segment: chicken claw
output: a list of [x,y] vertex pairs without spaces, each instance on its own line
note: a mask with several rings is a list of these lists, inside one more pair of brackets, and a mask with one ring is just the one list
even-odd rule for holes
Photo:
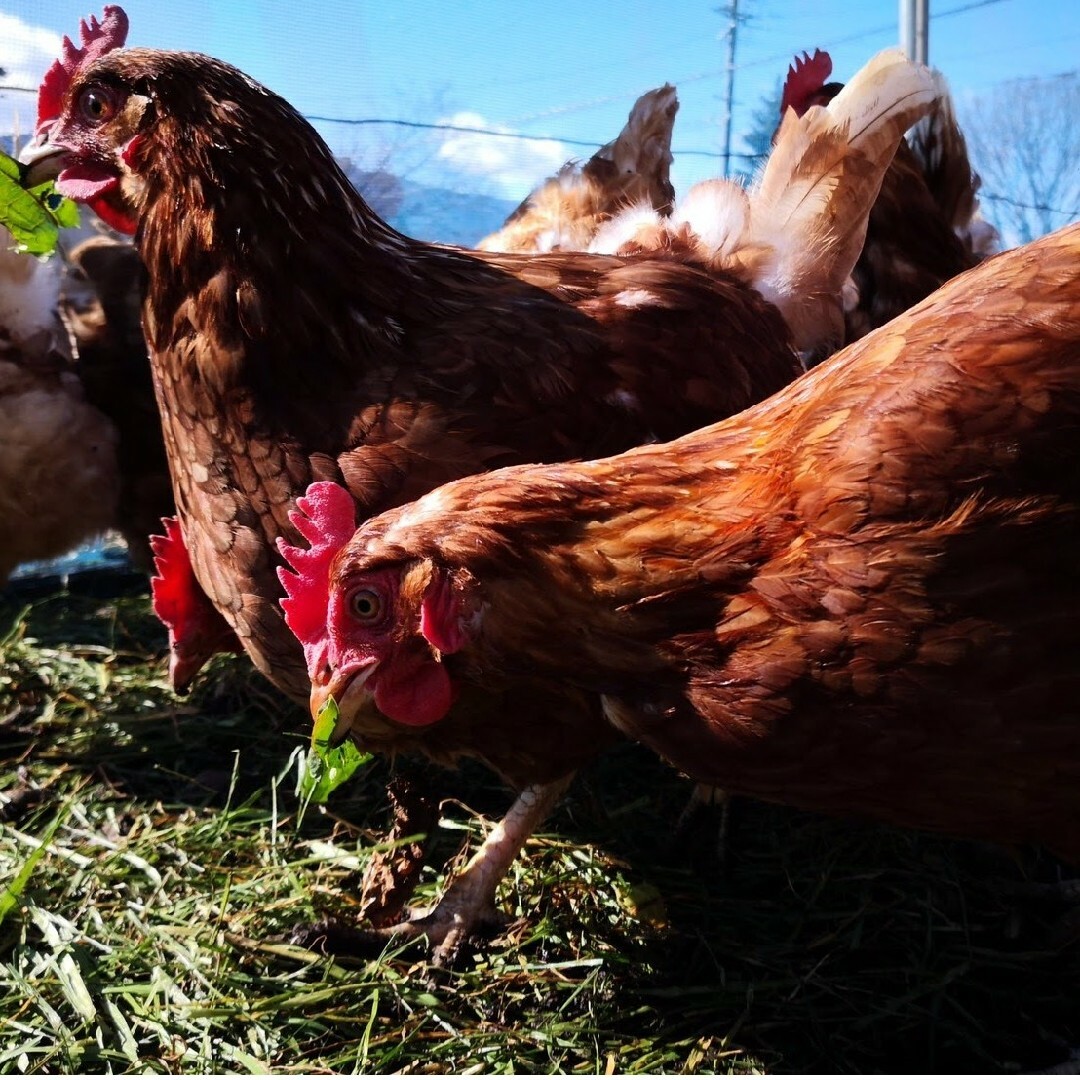
[[505,816],[488,836],[464,869],[452,881],[438,902],[428,911],[411,913],[410,919],[392,925],[375,929],[349,928],[332,919],[296,929],[289,942],[321,952],[360,955],[384,948],[391,941],[427,940],[435,967],[452,967],[462,946],[473,933],[486,927],[504,925],[507,919],[494,907],[497,887],[524,844],[569,787],[573,773],[553,782],[529,786],[522,790]]

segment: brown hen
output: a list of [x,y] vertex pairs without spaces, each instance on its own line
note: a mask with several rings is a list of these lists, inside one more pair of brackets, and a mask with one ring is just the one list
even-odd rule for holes
[[[315,484],[302,504],[311,550],[290,552],[288,616],[310,657],[314,712],[331,696],[341,710],[335,737],[378,749],[409,746],[503,756],[524,755],[533,777],[558,772],[564,738],[601,746],[604,727],[645,744],[698,781],[795,806],[1012,844],[1041,843],[1066,860],[1080,862],[1080,584],[1075,546],[1080,524],[1080,225],[1075,225],[961,275],[908,313],[848,348],[767,401],[696,434],[591,463],[516,467],[454,482],[348,533],[348,497],[332,484]],[[518,725],[489,714],[486,740],[445,703],[484,694],[525,701],[540,688],[567,695],[545,748]],[[538,816],[539,794],[530,788],[506,831],[463,874],[462,895],[490,890]],[[451,912],[460,901],[454,884],[443,901]],[[416,696],[411,702],[398,692],[404,677]]]
[[[469,253],[410,240],[377,219],[350,184],[319,137],[290,105],[227,64],[196,54],[120,49],[128,22],[120,8],[108,7],[49,73],[40,91],[36,171],[59,173],[58,187],[117,225],[132,229],[148,276],[144,320],[181,524],[197,579],[262,671],[295,698],[307,697],[303,659],[280,617],[274,539],[297,536],[287,517],[294,499],[312,479],[344,480],[364,517],[411,499],[451,478],[517,461],[592,455],[654,438],[667,438],[743,407],[787,383],[799,369],[785,324],[754,287],[754,267],[707,272],[690,259]],[[880,156],[887,160],[905,128],[932,105],[937,89],[909,64],[893,92],[905,103],[897,108],[886,94],[866,124],[887,132]],[[802,218],[787,217],[794,235],[842,214],[825,200]],[[826,304],[829,292],[804,266],[806,292]],[[869,186],[878,183],[885,161],[858,162]],[[830,281],[837,271],[832,252],[821,259],[820,274]]]
[[[294,698],[307,700],[307,682],[300,653],[281,619],[274,538],[296,535],[286,517],[295,497],[315,478],[345,480],[364,516],[412,499],[447,479],[519,460],[557,460],[671,435],[731,412],[787,383],[799,368],[779,313],[746,285],[673,260],[640,261],[561,254],[538,257],[472,255],[407,239],[375,217],[342,173],[318,135],[290,106],[224,63],[194,54],[100,48],[97,59],[70,58],[60,91],[55,81],[43,89],[42,128],[58,148],[59,185],[117,224],[138,225],[136,244],[149,274],[144,318],[180,519],[196,576],[262,671]],[[119,44],[120,9],[108,9],[101,30]]]

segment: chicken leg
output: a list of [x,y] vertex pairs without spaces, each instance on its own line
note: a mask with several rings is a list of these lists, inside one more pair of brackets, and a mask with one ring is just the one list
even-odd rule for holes
[[476,929],[502,921],[495,906],[495,895],[499,883],[529,837],[547,816],[570,785],[572,773],[553,782],[529,786],[521,791],[505,816],[492,831],[466,866],[452,881],[438,902],[429,910],[411,912],[407,920],[383,928],[358,930],[343,927],[332,920],[297,929],[291,937],[291,943],[329,953],[360,954],[382,948],[392,940],[415,940],[426,937],[435,966],[451,967],[463,944]]

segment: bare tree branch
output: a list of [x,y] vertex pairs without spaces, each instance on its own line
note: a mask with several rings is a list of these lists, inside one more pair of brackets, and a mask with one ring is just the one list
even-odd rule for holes
[[997,227],[1008,244],[1024,243],[1080,218],[1080,73],[1072,72],[1064,75],[1005,83],[979,99],[966,110],[965,127],[974,167],[983,179],[982,203],[985,216]]

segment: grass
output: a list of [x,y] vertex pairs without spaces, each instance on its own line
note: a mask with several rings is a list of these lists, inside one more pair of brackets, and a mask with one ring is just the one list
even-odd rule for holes
[[[175,699],[164,681],[163,638],[139,590],[128,596],[53,595],[0,598],[0,886],[0,1070],[7,1072],[526,1072],[605,1073],[1021,1071],[1054,1066],[1080,1044],[1078,949],[1050,947],[1064,904],[1041,894],[1058,869],[1031,852],[1015,859],[974,845],[827,820],[749,801],[738,804],[726,869],[715,859],[712,829],[677,838],[673,827],[687,794],[686,783],[636,747],[614,752],[581,777],[545,832],[532,841],[503,887],[503,904],[516,920],[505,936],[467,951],[454,973],[433,972],[418,953],[392,949],[373,961],[328,959],[284,944],[292,925],[354,908],[356,880],[384,824],[385,765],[373,766],[298,825],[291,752],[304,744],[308,717],[282,702],[241,660],[217,662],[190,699]],[[451,777],[443,824],[420,893],[434,896],[443,864],[509,805],[502,787],[478,767]]]

